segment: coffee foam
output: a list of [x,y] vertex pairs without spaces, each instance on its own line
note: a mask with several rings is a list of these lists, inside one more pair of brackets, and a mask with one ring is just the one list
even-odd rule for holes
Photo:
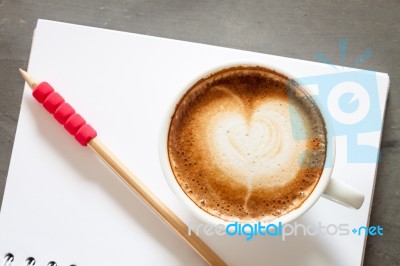
[[[271,187],[283,185],[295,177],[296,172],[300,166],[297,155],[302,151],[306,149],[306,142],[293,140],[288,106],[286,101],[277,101],[263,104],[256,108],[250,118],[246,119],[244,110],[227,110],[221,111],[209,110],[211,118],[207,125],[201,127],[206,130],[202,133],[207,137],[207,145],[210,154],[213,154],[213,160],[215,164],[227,174],[235,173],[236,178],[233,179],[249,188],[257,186],[266,186]],[[252,184],[255,179],[259,182]],[[280,169],[286,169],[284,173]]]
[[298,207],[313,190],[321,175],[325,157],[326,132],[322,117],[315,105],[302,91],[286,83],[286,77],[264,68],[256,67],[235,67],[218,72],[194,85],[182,99],[178,105],[173,116],[169,134],[169,158],[176,179],[187,195],[201,208],[213,215],[228,221],[240,220],[262,220],[267,221],[284,214]]

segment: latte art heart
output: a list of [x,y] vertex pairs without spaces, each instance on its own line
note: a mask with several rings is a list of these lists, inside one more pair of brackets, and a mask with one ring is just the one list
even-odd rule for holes
[[184,192],[197,206],[210,214],[227,221],[235,221],[239,220],[243,222],[268,221],[285,214],[299,207],[305,201],[319,181],[325,161],[326,130],[323,118],[315,104],[303,91],[294,84],[288,83],[286,77],[271,70],[259,67],[242,67],[238,66],[222,70],[195,83],[181,99],[176,108],[170,124],[168,140],[168,152],[171,168],[177,181]]
[[[206,129],[208,137],[208,148],[210,155],[214,160],[219,168],[229,175],[234,173],[236,180],[244,185],[253,187],[258,186],[267,186],[272,187],[282,185],[294,178],[300,164],[297,151],[305,150],[306,146],[304,141],[294,140],[292,136],[292,129],[287,102],[275,102],[265,103],[256,108],[250,118],[246,120],[245,114],[227,110],[216,112],[214,117],[210,120]],[[281,171],[286,168],[285,172]]]

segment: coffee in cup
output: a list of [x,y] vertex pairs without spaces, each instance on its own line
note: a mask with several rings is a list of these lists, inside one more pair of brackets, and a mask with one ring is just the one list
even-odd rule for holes
[[327,145],[327,132],[323,117],[313,99],[296,84],[283,75],[267,68],[256,66],[235,66],[218,71],[200,80],[188,89],[177,104],[170,122],[167,142],[168,158],[172,171],[179,185],[186,195],[202,210],[222,220],[247,222],[256,221],[271,221],[300,207],[313,191],[319,180],[324,169]]

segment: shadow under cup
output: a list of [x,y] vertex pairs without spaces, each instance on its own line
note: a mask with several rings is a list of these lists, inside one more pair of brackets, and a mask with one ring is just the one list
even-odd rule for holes
[[334,142],[331,131],[319,107],[307,92],[285,75],[265,67],[250,65],[238,65],[225,67],[203,76],[187,87],[173,104],[168,114],[160,134],[159,147],[160,160],[165,177],[172,190],[197,217],[209,224],[227,224],[234,221],[245,223],[278,221],[286,223],[298,218],[314,204],[328,186],[332,171],[333,159],[330,160],[330,167],[326,167],[326,155],[330,154],[334,158]]

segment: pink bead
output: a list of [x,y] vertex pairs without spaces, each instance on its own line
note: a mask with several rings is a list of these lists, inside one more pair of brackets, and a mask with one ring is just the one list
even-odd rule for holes
[[61,95],[60,95],[56,92],[52,92],[46,98],[43,103],[43,105],[45,108],[49,113],[53,114],[59,106],[65,102],[65,101]]
[[54,113],[54,116],[57,121],[61,124],[64,125],[70,116],[74,114],[75,112],[75,110],[67,103],[63,103],[58,107]]
[[44,101],[50,93],[54,92],[54,90],[47,82],[43,82],[36,86],[36,87],[33,91],[33,93],[32,93],[34,97],[38,102],[43,103]]
[[79,129],[81,127],[86,124],[86,122],[79,114],[75,113],[76,114],[71,115],[68,119],[64,125],[65,128],[70,134],[75,136],[75,135]]
[[79,129],[75,136],[76,140],[83,146],[87,146],[87,143],[95,137],[97,136],[97,132],[88,124],[85,124]]

